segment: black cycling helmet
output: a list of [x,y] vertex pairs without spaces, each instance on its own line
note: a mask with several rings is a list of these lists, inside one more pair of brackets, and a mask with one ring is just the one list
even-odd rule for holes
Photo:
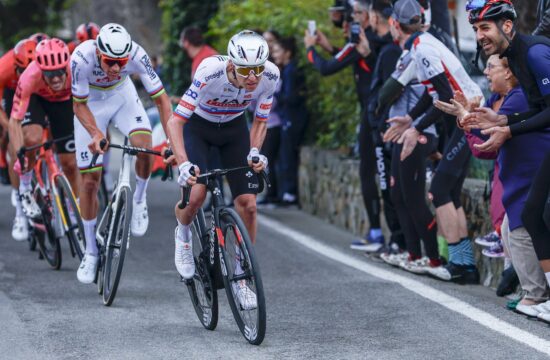
[[469,0],[466,5],[466,10],[470,12],[468,17],[470,24],[474,24],[476,22],[484,20],[492,20],[494,21],[502,19],[508,19],[512,21],[516,21],[517,14],[511,0]]

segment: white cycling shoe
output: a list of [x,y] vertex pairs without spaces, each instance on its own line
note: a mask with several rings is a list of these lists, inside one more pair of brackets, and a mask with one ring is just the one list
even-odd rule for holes
[[88,254],[85,254],[77,271],[77,277],[78,281],[85,284],[89,284],[94,281],[97,269],[99,257]]
[[13,239],[17,241],[23,241],[27,240],[29,235],[28,224],[27,218],[24,216],[16,216],[14,220],[14,221],[11,234]]
[[147,206],[146,202],[142,201],[141,203],[136,203],[134,200],[133,205],[133,210],[131,224],[131,231],[133,236],[139,237],[143,236],[146,232],[148,227],[149,221]]
[[241,280],[236,283],[232,283],[234,295],[235,293],[240,304],[242,309],[247,310],[252,310],[257,308],[257,299],[256,295],[246,284],[245,280]]
[[32,219],[35,219],[41,216],[41,211],[32,194],[31,190],[27,190],[20,195],[21,204],[23,209],[24,214],[28,217]]
[[176,227],[175,232],[175,265],[179,274],[185,279],[192,279],[195,273],[195,264],[193,255],[192,244],[192,237],[190,229],[186,238],[190,240],[186,240],[184,235],[179,231],[179,227]]

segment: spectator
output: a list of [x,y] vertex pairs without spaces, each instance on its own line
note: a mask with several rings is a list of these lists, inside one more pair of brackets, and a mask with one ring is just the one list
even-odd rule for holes
[[302,71],[298,67],[296,57],[296,46],[294,37],[281,39],[279,43],[281,49],[280,53],[276,53],[277,59],[277,63],[281,68],[281,91],[277,93],[276,97],[278,104],[278,112],[282,121],[280,164],[282,184],[281,184],[283,196],[281,202],[284,205],[296,204],[298,199],[298,169],[299,147],[303,139],[308,119],[307,110],[305,106],[305,82]]
[[273,50],[274,45],[280,41],[281,37],[279,33],[276,31],[271,29],[264,32],[258,31],[256,32],[258,33],[262,33],[262,34],[268,45],[269,49],[270,56],[269,60],[272,62],[274,49]]
[[[503,145],[498,152],[498,160],[500,168],[499,176],[502,182],[504,190],[502,199],[506,212],[502,226],[502,236],[504,244],[511,257],[521,285],[526,294],[517,306],[515,310],[526,315],[536,317],[539,313],[536,308],[537,304],[548,300],[550,293],[544,274],[538,263],[532,240],[524,227],[521,216],[532,180],[541,164],[545,155],[550,149],[550,127],[542,131],[533,132],[509,139]],[[500,59],[498,55],[492,55],[489,59],[485,72],[491,81],[495,93],[486,101],[485,106],[504,115],[526,112],[529,108],[525,95],[509,67],[507,59]],[[465,101],[458,101],[463,104],[454,103],[459,123],[464,124],[463,119],[469,115],[463,106]],[[479,130],[472,130],[473,134],[486,140],[487,136],[482,136]],[[435,102],[442,108],[440,102]]]
[[180,46],[187,54],[192,61],[191,72],[191,76],[193,76],[199,65],[205,58],[218,54],[218,52],[204,42],[203,36],[201,30],[196,27],[187,27],[181,32],[180,39]]
[[533,35],[539,35],[543,36],[550,37],[550,0],[539,0],[537,10],[537,26],[533,32]]

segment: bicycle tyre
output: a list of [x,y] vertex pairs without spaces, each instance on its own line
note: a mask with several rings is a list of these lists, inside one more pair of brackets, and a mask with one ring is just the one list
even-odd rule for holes
[[218,320],[218,302],[217,289],[213,286],[211,274],[210,253],[211,245],[206,243],[209,234],[205,234],[206,229],[204,219],[204,212],[200,209],[191,226],[193,246],[194,257],[196,269],[193,279],[186,282],[190,298],[196,313],[202,325],[209,330],[215,330]]
[[110,306],[114,300],[116,295],[122,271],[127,244],[130,233],[130,223],[132,212],[132,200],[130,197],[130,189],[127,187],[121,187],[118,193],[117,206],[114,212],[109,237],[106,242],[105,255],[103,286],[103,301],[105,306]]
[[[84,234],[84,229],[80,211],[69,183],[65,176],[56,176],[56,188],[59,196],[60,208],[67,227],[66,235],[68,240],[72,245],[79,259],[81,261],[85,252],[86,244]],[[71,212],[72,210],[73,217],[71,217]]]
[[[247,230],[238,214],[232,209],[226,208],[221,211],[219,216],[223,239],[218,239],[220,246],[220,266],[227,296],[234,318],[241,332],[245,338],[250,344],[257,345],[261,344],[265,336],[266,326],[266,312],[265,299],[260,271],[252,245]],[[245,310],[240,304],[237,298],[233,285],[237,286],[237,281],[244,281],[246,286],[256,294],[257,306],[255,309]],[[239,280],[235,280],[235,260],[238,258],[235,250],[237,246],[240,251],[240,264],[243,271],[242,275],[236,275]]]
[[41,211],[40,221],[33,223],[34,230],[36,231],[36,241],[40,252],[50,267],[55,270],[59,270],[62,262],[61,248],[59,239],[56,235],[53,225],[54,219],[51,210],[53,208],[53,204],[45,199],[39,187],[37,187],[34,192],[35,199]]

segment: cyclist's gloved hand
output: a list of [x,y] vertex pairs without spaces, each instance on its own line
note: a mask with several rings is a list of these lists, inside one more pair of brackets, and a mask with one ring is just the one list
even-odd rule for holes
[[[258,173],[266,169],[268,165],[268,161],[267,157],[261,154],[260,154],[258,149],[254,147],[255,148],[251,148],[249,153],[247,157],[248,164],[252,167],[254,171]],[[258,163],[253,163],[252,159],[256,157],[260,159]]]
[[[199,175],[199,168],[195,165],[188,161],[186,161],[178,166],[179,172],[178,182],[180,186],[186,187],[195,185],[197,181],[197,175]],[[189,171],[194,167],[195,175],[194,177]]]

